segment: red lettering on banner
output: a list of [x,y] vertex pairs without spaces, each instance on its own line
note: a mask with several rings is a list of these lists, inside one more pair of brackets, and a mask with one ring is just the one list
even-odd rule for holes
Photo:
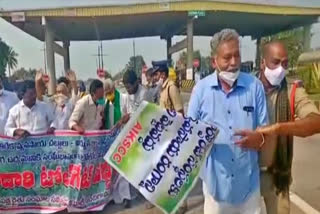
[[129,132],[128,134],[122,142],[118,147],[116,151],[117,151],[112,157],[112,158],[116,163],[120,164],[123,158],[127,153],[128,149],[131,147],[132,143],[134,143],[137,136],[142,129],[142,127],[140,123],[138,121],[134,126]]
[[43,188],[50,188],[54,186],[53,178],[52,177],[48,175],[48,171],[46,170],[46,166],[42,166],[41,168],[40,179],[40,186]]
[[70,180],[70,184],[69,182],[70,187],[75,188],[80,190],[81,184],[81,173],[82,165],[80,164],[70,164],[69,166]]
[[26,189],[30,189],[34,187],[35,185],[35,177],[33,172],[29,171],[25,171],[21,173],[17,172],[7,173],[0,173],[0,187],[2,187],[5,189],[13,189],[17,187],[22,187]]
[[111,187],[112,170],[112,169],[108,163],[107,162],[103,162],[102,164],[101,162],[101,170],[102,180],[104,180],[106,185],[106,187],[107,189]]
[[91,165],[84,167],[84,168],[81,180],[81,189],[85,189],[90,188],[91,184],[91,178],[92,180],[94,166],[92,165]]
[[49,170],[48,173],[49,177],[50,177],[54,180],[54,184],[61,184],[63,180],[62,177],[62,168],[61,166],[57,166],[56,169],[57,170]]
[[34,187],[35,185],[35,177],[33,172],[29,171],[24,171],[22,174],[22,178],[23,178],[22,182],[22,186],[26,189],[30,189]]
[[94,175],[92,183],[95,184],[99,184],[97,183],[101,182],[101,170],[100,165],[99,163],[96,167],[95,165]]

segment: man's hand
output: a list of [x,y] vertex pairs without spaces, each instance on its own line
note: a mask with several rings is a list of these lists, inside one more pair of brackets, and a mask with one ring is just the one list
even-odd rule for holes
[[66,78],[71,82],[76,82],[77,80],[76,75],[74,71],[71,70],[66,73]]
[[257,131],[265,135],[279,135],[280,126],[282,126],[278,123],[275,124],[267,126],[265,126],[257,128],[256,132]]
[[23,129],[17,129],[15,130],[13,135],[15,139],[20,139],[30,136],[30,133],[27,131]]
[[127,114],[125,115],[121,118],[122,122],[123,125],[127,123],[128,122],[130,118],[130,114]]
[[35,82],[39,82],[37,83],[42,82],[43,82],[43,70],[41,69],[37,71],[36,74],[35,78]]
[[236,142],[234,143],[243,148],[258,150],[260,150],[264,143],[264,139],[263,134],[260,133],[256,131],[246,130],[237,130],[239,131],[235,131],[235,136],[242,136],[242,138],[241,139],[236,141]]
[[82,129],[82,127],[78,125],[74,125],[73,127],[72,125],[72,130],[79,132],[79,134],[83,134],[85,131],[83,127]]
[[47,134],[54,134],[55,130],[55,128],[54,127],[50,127],[47,131]]
[[128,122],[130,118],[130,114],[127,114],[125,115],[119,120],[115,126],[116,128],[120,128]]

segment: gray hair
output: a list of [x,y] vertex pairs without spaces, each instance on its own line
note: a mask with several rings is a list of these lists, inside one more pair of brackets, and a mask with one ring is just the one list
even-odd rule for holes
[[212,52],[211,53],[212,56],[214,56],[217,54],[217,50],[219,46],[222,43],[228,41],[235,40],[239,40],[239,34],[233,29],[224,29],[219,32],[213,35],[213,36],[210,43]]
[[108,78],[103,81],[104,89],[104,90],[112,88],[114,88],[114,82],[109,78]]

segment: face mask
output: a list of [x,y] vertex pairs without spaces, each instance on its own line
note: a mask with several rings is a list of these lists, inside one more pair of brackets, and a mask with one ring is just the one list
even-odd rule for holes
[[108,101],[113,102],[115,98],[115,93],[111,93],[113,94],[107,94],[106,98],[108,99],[106,100],[110,100]]
[[222,71],[219,69],[220,70],[218,74],[220,78],[224,81],[231,87],[232,87],[236,80],[237,80],[240,73],[240,70],[235,71],[237,72],[232,72]]
[[286,70],[280,65],[278,68],[274,69],[270,69],[266,66],[264,73],[265,76],[269,83],[273,86],[280,86],[281,83],[285,76]]
[[164,81],[163,80],[161,77],[157,83],[157,85],[162,85]]
[[67,103],[69,98],[66,96],[62,94],[57,94],[59,95],[55,95],[54,99],[56,103],[58,106],[62,106],[66,104]]
[[98,105],[104,105],[105,103],[105,99],[103,98],[98,99],[96,102]]

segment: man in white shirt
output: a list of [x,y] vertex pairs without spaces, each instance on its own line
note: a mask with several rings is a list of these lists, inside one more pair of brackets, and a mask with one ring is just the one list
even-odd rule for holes
[[90,86],[90,91],[89,89],[90,94],[85,96],[76,103],[74,110],[69,120],[69,127],[73,130],[77,131],[82,134],[86,131],[91,130],[100,130],[102,127],[102,122],[103,112],[104,106],[98,103],[104,103],[103,96],[104,98],[104,92],[103,83],[99,80],[95,79],[97,80],[93,80]]
[[0,135],[5,135],[5,124],[6,124],[9,112],[10,109],[20,101],[15,93],[4,90],[2,79],[0,79]]
[[21,138],[26,137],[33,134],[37,134],[44,133],[51,134],[55,131],[55,126],[53,122],[54,118],[53,112],[51,107],[47,104],[43,102],[37,100],[37,96],[34,81],[28,80],[24,82],[21,93],[23,96],[22,100],[17,104],[9,111],[9,116],[5,128],[6,135],[11,136],[17,138]]
[[73,110],[73,106],[67,86],[63,83],[59,83],[61,84],[58,84],[56,89],[56,93],[53,97],[53,104],[55,119],[56,129],[60,130],[64,130],[69,129],[68,123]]
[[144,100],[149,102],[153,102],[152,101],[148,99],[150,97],[146,88],[140,84],[136,74],[133,70],[128,70],[124,73],[123,78],[123,83],[129,95],[128,104],[128,113],[134,113],[140,105]]

